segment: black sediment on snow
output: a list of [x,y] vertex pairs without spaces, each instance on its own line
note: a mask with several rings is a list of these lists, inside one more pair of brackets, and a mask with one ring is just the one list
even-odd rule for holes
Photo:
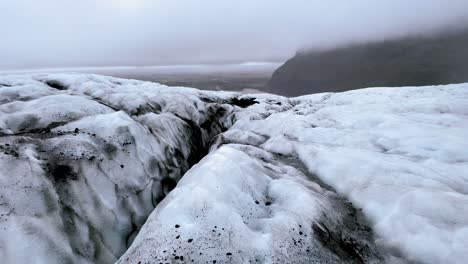
[[338,194],[333,188],[322,181],[317,175],[310,173],[304,164],[298,158],[289,156],[277,155],[278,160],[301,171],[312,181],[318,184],[322,188],[328,190],[328,197],[332,202],[332,207],[334,211],[339,213],[341,217],[337,219],[323,214],[319,221],[313,223],[312,228],[314,232],[314,236],[320,241],[323,246],[327,248],[342,259],[344,263],[365,263],[369,260],[385,262],[383,256],[386,250],[375,243],[375,236],[370,224],[360,209],[356,207],[344,197]]

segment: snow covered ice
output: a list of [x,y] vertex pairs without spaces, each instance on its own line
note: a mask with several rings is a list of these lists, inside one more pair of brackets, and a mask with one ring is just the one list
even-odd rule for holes
[[388,247],[400,250],[408,259],[425,263],[464,263],[468,256],[468,162],[468,143],[466,139],[468,128],[468,84],[431,87],[384,88],[368,89],[336,94],[319,94],[292,99],[293,108],[260,120],[238,121],[232,128],[266,135],[270,138],[261,146],[267,151],[290,155],[296,155],[305,163],[309,170],[361,208],[374,225],[374,229],[380,237],[379,242]]
[[96,76],[55,75],[47,76],[2,78],[0,116],[0,165],[0,227],[0,257],[7,263],[113,263],[123,253],[155,206],[173,188],[184,172],[201,158],[208,140],[223,129],[220,123],[232,107],[226,104],[204,103],[195,89],[173,89],[154,84],[121,80]]
[[4,263],[329,263],[462,263],[468,258],[468,144],[465,138],[468,130],[468,84],[425,87],[373,88],[333,94],[320,94],[291,98],[263,94],[247,95],[162,86],[158,84],[93,75],[65,74],[38,74],[0,77],[0,257]]

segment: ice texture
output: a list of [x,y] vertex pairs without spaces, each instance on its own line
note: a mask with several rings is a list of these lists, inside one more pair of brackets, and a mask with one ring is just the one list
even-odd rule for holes
[[92,75],[72,74],[37,74],[0,77],[0,257],[3,263],[177,263],[463,263],[468,257],[468,143],[465,138],[468,130],[468,84],[420,87],[372,88],[340,93],[328,93],[289,98],[266,94],[245,95],[165,86],[154,83]]
[[152,210],[175,186],[184,173],[206,153],[209,140],[224,129],[224,120],[234,108],[223,102],[233,96],[229,94],[214,95],[187,88],[172,89],[158,84],[118,79],[92,75],[35,75],[31,76],[2,77],[0,81],[0,229],[0,257],[3,263],[113,263],[123,254]]
[[270,152],[299,157],[309,170],[360,208],[371,222],[380,242],[388,248],[398,250],[407,260],[425,263],[464,263],[468,257],[468,144],[466,137],[468,130],[468,84],[440,86],[389,88],[373,88],[334,94],[330,93],[305,96],[291,99],[294,107],[287,111],[274,114],[260,120],[240,120],[233,125],[233,129],[259,134],[270,138],[260,146]]

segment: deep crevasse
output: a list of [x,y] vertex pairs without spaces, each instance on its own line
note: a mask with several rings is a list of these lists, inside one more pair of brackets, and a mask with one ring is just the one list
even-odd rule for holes
[[2,77],[0,91],[0,165],[0,255],[4,263],[113,263],[124,252],[152,210],[176,184],[186,170],[206,154],[210,139],[223,130],[234,107],[224,102],[238,95],[225,93],[217,95],[188,88],[173,89],[157,84],[89,75],[37,75],[33,77]]

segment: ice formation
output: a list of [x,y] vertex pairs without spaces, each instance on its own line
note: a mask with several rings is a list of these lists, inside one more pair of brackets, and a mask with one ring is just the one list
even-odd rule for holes
[[64,74],[37,75],[0,77],[0,257],[4,263],[188,263],[463,263],[468,255],[468,144],[464,138],[468,127],[468,84],[425,87],[374,88],[334,94],[330,93],[288,98],[272,95],[243,95],[236,93],[204,91],[94,75]]

